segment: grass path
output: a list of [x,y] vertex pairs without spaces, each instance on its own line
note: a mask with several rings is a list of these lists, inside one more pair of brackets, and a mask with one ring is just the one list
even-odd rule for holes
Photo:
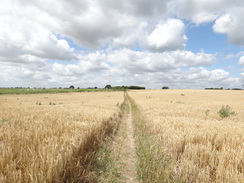
[[130,183],[134,183],[138,182],[137,179],[137,175],[135,166],[136,162],[136,153],[135,146],[134,133],[132,121],[131,106],[130,102],[128,101],[128,114],[123,124],[121,124],[121,129],[122,133],[124,133],[123,139],[121,145],[121,153],[120,157],[122,162],[124,166],[122,172],[122,174],[125,180],[125,182]]
[[110,182],[133,183],[137,183],[138,181],[136,169],[136,150],[134,136],[134,131],[132,115],[132,111],[130,102],[125,95],[125,107],[122,121],[121,122],[116,133],[113,138],[108,141],[106,147],[105,147],[107,154],[109,157],[102,158],[106,167],[107,167],[105,171],[100,174],[99,182]]

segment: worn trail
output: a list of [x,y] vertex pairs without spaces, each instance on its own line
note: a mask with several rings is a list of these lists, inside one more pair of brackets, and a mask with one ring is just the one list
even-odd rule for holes
[[114,159],[116,159],[116,163],[119,168],[121,177],[120,178],[120,182],[131,183],[136,183],[138,182],[136,169],[136,152],[134,136],[133,122],[130,101],[126,98],[126,112],[121,123],[117,133],[112,143],[111,149],[113,153]]
[[125,131],[124,142],[121,147],[121,156],[123,164],[124,164],[123,175],[125,177],[125,181],[128,183],[132,183],[138,182],[137,180],[136,167],[135,169],[136,159],[136,151],[135,146],[134,133],[132,119],[131,109],[131,105],[127,99],[128,103],[129,111],[127,119],[125,120],[123,125],[124,125],[123,130]]
[[123,116],[120,125],[119,125],[115,134],[108,142],[106,148],[109,152],[109,157],[105,158],[106,170],[101,176],[98,182],[114,182],[131,183],[135,183],[139,182],[136,169],[136,148],[134,135],[134,131],[132,113],[132,109],[131,104],[126,95],[125,98],[125,105],[123,110]]

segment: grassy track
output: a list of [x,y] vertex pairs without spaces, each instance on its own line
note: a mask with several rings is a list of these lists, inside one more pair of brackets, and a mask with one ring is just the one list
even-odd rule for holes
[[147,123],[141,114],[134,100],[125,93],[125,106],[121,123],[117,132],[114,137],[107,142],[100,150],[99,165],[97,170],[99,173],[99,182],[127,182],[127,183],[140,181],[144,183],[159,182],[157,183],[166,182],[186,182],[181,180],[173,180],[173,173],[170,159],[165,154],[155,141],[149,129],[148,128]]

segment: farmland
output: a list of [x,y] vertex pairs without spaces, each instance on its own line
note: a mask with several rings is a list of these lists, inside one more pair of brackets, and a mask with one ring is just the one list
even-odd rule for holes
[[[243,108],[244,98],[243,91],[185,90],[133,90],[125,92],[92,92],[72,93],[17,95],[0,95],[0,182],[117,182],[129,182],[129,180],[144,182],[244,182],[244,115]],[[111,133],[113,137],[108,139]],[[100,166],[100,170],[96,170]]]
[[[153,145],[151,150],[157,151],[157,158],[148,156],[156,155],[149,153],[143,156],[145,166],[146,172],[148,177],[145,177],[146,182],[159,180],[160,175],[164,172],[164,178],[168,176],[167,182],[185,181],[194,182],[244,182],[244,114],[243,110],[244,104],[244,98],[243,91],[212,91],[190,90],[163,90],[151,91],[130,91],[129,95],[135,102],[140,110],[140,114],[143,118],[142,122],[146,127],[145,133],[149,134],[152,138]],[[147,169],[150,161],[155,161],[160,162],[158,156],[162,156],[165,160],[166,165],[166,170],[161,170],[162,166],[154,168],[154,171],[150,172]],[[220,117],[219,111],[222,107],[228,105],[233,113],[228,117],[224,118]]]
[[92,160],[96,146],[106,135],[120,118],[120,107],[124,100],[122,92],[101,92],[89,93],[50,94],[20,95],[4,95],[0,96],[0,157],[0,182],[44,182],[85,181],[90,178],[88,170]]

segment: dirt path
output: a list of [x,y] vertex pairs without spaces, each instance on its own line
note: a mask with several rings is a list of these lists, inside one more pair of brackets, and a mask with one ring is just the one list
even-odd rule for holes
[[[124,142],[121,147],[121,159],[123,163],[124,166],[122,174],[124,177],[126,182],[129,183],[134,183],[139,181],[137,181],[136,164],[136,153],[134,136],[134,132],[133,128],[131,111],[131,107],[130,103],[128,104],[129,108],[129,112],[127,118],[121,126],[122,130],[124,130],[125,135],[124,136]],[[123,124],[123,128],[122,126]]]
[[120,181],[124,183],[136,183],[138,182],[137,178],[136,167],[136,150],[135,145],[133,125],[132,121],[131,106],[129,102],[129,100],[127,100],[127,114],[125,114],[124,118],[122,121],[116,136],[113,142],[112,147],[113,156],[115,157],[116,161],[119,166],[122,181],[121,179]]
[[98,182],[104,183],[107,182],[135,183],[138,183],[136,168],[136,151],[133,126],[132,111],[130,101],[126,97],[125,106],[123,113],[121,122],[116,132],[112,138],[108,141],[106,146],[103,148],[108,150],[105,152],[105,157],[99,157],[100,161],[104,164],[106,168],[102,172],[99,177]]

